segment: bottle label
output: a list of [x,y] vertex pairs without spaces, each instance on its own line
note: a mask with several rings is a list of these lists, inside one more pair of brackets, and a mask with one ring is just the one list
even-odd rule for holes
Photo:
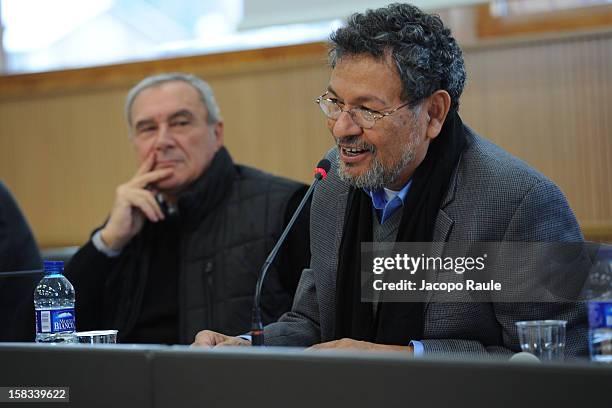
[[591,329],[606,328],[612,328],[612,301],[608,302],[601,302],[593,301],[589,303],[589,324]]
[[44,309],[36,310],[36,316],[37,332],[40,333],[51,333],[49,334],[64,332],[75,332],[75,317],[74,308],[61,308],[59,309]]

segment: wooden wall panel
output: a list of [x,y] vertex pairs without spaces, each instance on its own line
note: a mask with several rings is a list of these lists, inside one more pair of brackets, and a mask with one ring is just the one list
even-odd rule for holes
[[328,72],[319,65],[289,70],[279,70],[242,77],[231,77],[212,82],[217,92],[226,127],[226,144],[238,161],[264,168],[268,171],[309,182],[312,172],[312,168],[331,143],[322,119],[323,116],[314,102],[315,97],[322,93],[327,84]]
[[102,221],[112,202],[112,194],[116,184],[132,173],[131,153],[121,115],[122,92],[100,92],[93,94],[59,95],[55,97],[34,98],[0,104],[0,175],[17,197],[33,228],[42,246],[72,244],[87,238],[88,230]]
[[[148,73],[179,69],[199,75],[209,81],[215,92],[225,123],[225,143],[236,161],[307,182],[311,180],[313,167],[331,144],[320,111],[313,101],[327,85],[328,70],[325,66],[325,54],[321,45],[314,45],[315,57],[311,56],[313,45],[309,45],[295,56],[263,50],[259,59],[251,60],[239,54],[235,60],[228,62],[222,58],[209,64],[207,59],[186,59],[179,62],[168,61],[153,70],[147,62],[142,64],[141,75],[135,74],[132,65],[90,69],[91,83],[87,83],[87,72],[78,71],[74,73],[78,86],[70,84],[70,73],[47,73],[47,82],[38,75],[13,78],[0,78],[0,177],[14,193],[28,218],[42,247],[74,245],[84,242],[93,228],[103,222],[111,207],[116,186],[130,178],[136,165],[123,117],[123,99],[130,86]],[[64,89],[61,85],[64,81],[69,85]],[[121,79],[123,69],[127,75]]]
[[469,48],[465,52],[470,78],[462,103],[462,117],[475,129],[538,169],[559,184],[567,196],[584,229],[601,231],[612,228],[612,119],[612,35],[608,32],[555,40],[520,42]]
[[609,27],[612,23],[612,5],[585,6],[576,8],[536,13],[527,13],[520,15],[503,16],[497,17],[491,14],[489,4],[480,4],[469,8],[477,14],[477,22],[476,26],[477,34],[480,38],[486,38],[516,36],[521,36],[527,34],[542,33],[546,34],[550,33],[569,32],[581,29],[600,27]]
[[[0,177],[11,188],[29,219],[41,246],[75,245],[84,242],[92,228],[102,222],[109,210],[116,186],[131,176],[135,165],[123,118],[123,97],[130,86],[140,78],[153,72],[180,70],[196,73],[208,80],[215,91],[226,125],[226,144],[236,161],[305,181],[310,181],[312,167],[332,144],[321,114],[313,101],[325,88],[328,78],[324,45],[313,44],[284,49],[206,56],[29,76],[0,78]],[[465,121],[477,131],[537,168],[561,186],[587,234],[612,241],[612,186],[610,182],[612,155],[612,69],[612,31],[538,41],[519,40],[467,47],[465,51],[469,80],[462,102],[461,113]]]

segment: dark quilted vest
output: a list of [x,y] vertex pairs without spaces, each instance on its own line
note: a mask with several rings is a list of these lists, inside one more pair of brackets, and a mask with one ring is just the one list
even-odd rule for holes
[[[168,273],[178,273],[179,343],[190,344],[198,331],[208,329],[231,335],[249,332],[254,289],[261,267],[280,234],[285,223],[288,200],[295,194],[300,194],[307,188],[302,184],[268,174],[246,166],[232,165],[231,187],[211,211],[205,212],[196,204],[191,210],[191,216],[180,215],[182,226],[179,247],[179,269]],[[148,224],[126,249],[107,281],[103,320],[126,336],[130,333],[141,311],[150,258],[148,241],[155,238],[155,225]],[[273,264],[267,275],[262,297],[263,323],[273,322],[291,307],[293,295],[282,286],[277,268]]]
[[[291,195],[301,188],[300,184],[266,174],[254,169],[236,165],[238,171],[230,195],[214,212],[206,216],[195,231],[185,238],[181,246],[181,271],[179,285],[180,339],[193,339],[199,330],[208,329],[231,335],[249,332],[254,289],[260,268],[281,232],[285,221],[286,205]],[[263,297],[264,309],[264,320],[269,323],[291,308],[292,296],[281,286],[277,269],[272,267],[267,275]]]

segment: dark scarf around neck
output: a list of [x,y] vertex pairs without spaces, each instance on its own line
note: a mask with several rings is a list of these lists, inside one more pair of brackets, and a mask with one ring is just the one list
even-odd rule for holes
[[184,192],[179,197],[178,203],[179,213],[182,219],[184,218],[188,219],[188,224],[194,226],[199,225],[198,221],[212,211],[223,199],[227,197],[233,183],[236,173],[232,159],[229,153],[225,147],[221,147],[215,155],[210,165],[196,181]]
[[[412,340],[422,339],[423,329],[423,303],[415,302],[393,303],[380,302],[375,317],[372,303],[361,301],[361,242],[373,242],[373,232],[372,204],[370,196],[361,189],[351,188],[348,195],[343,233],[339,249],[336,289],[336,306],[335,339],[348,338],[384,344],[406,345]],[[403,206],[396,242],[432,242],[435,223],[438,212],[449,187],[454,170],[466,145],[465,128],[458,114],[452,110],[447,116],[440,134],[429,145],[427,154],[412,176],[412,184]]]

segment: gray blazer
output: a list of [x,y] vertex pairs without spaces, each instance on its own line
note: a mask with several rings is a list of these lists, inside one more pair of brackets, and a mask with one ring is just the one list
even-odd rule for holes
[[[468,145],[459,162],[445,198],[442,203],[435,223],[434,242],[458,241],[481,242],[516,241],[533,242],[583,241],[578,224],[563,194],[555,184],[523,162],[469,130],[467,137]],[[311,261],[309,269],[304,270],[294,299],[292,310],[281,317],[279,321],[265,327],[266,345],[306,346],[334,339],[336,274],[338,257],[349,187],[339,179],[337,174],[338,156],[335,147],[326,154],[332,163],[328,178],[318,186],[314,194],[311,209]],[[520,351],[514,323],[520,320],[560,319],[569,321],[565,355],[573,356],[587,352],[585,305],[570,303],[452,303],[436,302],[436,298],[430,296],[424,308],[424,334],[422,339],[406,339],[406,345],[411,340],[421,340],[426,353],[509,354],[514,351]]]

